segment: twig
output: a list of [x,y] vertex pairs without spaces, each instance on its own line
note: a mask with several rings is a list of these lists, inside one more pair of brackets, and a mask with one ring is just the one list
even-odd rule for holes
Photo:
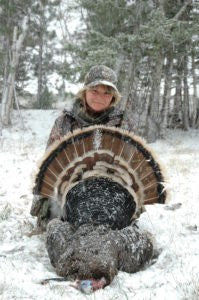
[[177,14],[173,17],[173,20],[179,20],[179,19],[185,11],[187,7],[187,6],[192,4],[192,0],[188,0],[181,8]]

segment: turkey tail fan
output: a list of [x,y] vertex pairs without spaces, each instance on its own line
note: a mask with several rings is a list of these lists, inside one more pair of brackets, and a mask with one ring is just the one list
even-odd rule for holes
[[87,222],[101,223],[108,222],[114,228],[121,228],[127,226],[131,221],[137,217],[145,204],[161,203],[165,203],[166,199],[166,192],[164,188],[164,177],[160,166],[151,150],[141,138],[125,130],[119,128],[94,125],[83,129],[79,129],[69,133],[60,140],[56,141],[46,152],[39,166],[38,172],[36,176],[33,194],[50,198],[57,201],[63,212],[64,218],[73,223],[78,222],[78,225]]

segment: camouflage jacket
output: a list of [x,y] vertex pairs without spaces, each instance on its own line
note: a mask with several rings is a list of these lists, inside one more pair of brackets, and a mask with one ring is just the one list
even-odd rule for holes
[[73,108],[71,111],[65,110],[64,110],[60,116],[56,119],[52,129],[47,143],[47,147],[49,147],[55,140],[59,139],[70,131],[73,131],[74,129],[86,127],[91,125],[102,124],[109,126],[112,126],[121,127],[123,116],[123,112],[117,108],[113,107],[102,115],[95,118],[95,117],[87,119],[86,120],[83,112],[81,115],[76,113],[75,108],[75,104]]
[[[84,117],[84,112],[80,111],[79,115],[75,109],[75,103],[71,111],[65,109],[60,116],[56,119],[50,134],[47,144],[47,148],[56,140],[67,134],[69,131],[73,131],[75,129],[97,124],[101,124],[109,126],[114,126],[123,128],[130,131],[134,130],[133,122],[133,118],[129,116],[131,114],[126,114],[124,119],[123,116],[124,112],[116,107],[112,107],[108,110],[100,115],[98,113],[98,117],[93,117],[89,118],[87,114]],[[48,200],[49,199],[34,195],[32,204],[30,212],[32,216],[38,216],[37,223],[40,228],[45,228],[50,219],[49,214],[49,204]]]

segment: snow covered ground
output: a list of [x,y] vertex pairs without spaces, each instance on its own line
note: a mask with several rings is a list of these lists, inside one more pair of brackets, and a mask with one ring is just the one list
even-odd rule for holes
[[138,222],[140,227],[145,228],[154,234],[158,256],[146,269],[134,274],[128,274],[121,271],[115,278],[111,285],[88,296],[71,287],[69,282],[51,282],[45,285],[40,284],[40,280],[51,277],[57,277],[49,261],[45,246],[45,234],[29,237],[28,235],[34,228],[36,221],[29,213],[32,197],[31,191],[32,183],[32,174],[36,167],[36,163],[43,153],[51,127],[58,113],[57,111],[48,111],[28,110],[22,112],[26,130],[21,130],[21,124],[16,112],[14,116],[12,128],[3,130],[3,135],[0,139],[0,261],[0,299],[4,300],[15,299],[70,299],[74,300],[85,299],[121,299],[148,300],[181,299],[194,300],[199,299],[199,159],[199,131],[169,131],[166,138],[151,145],[164,165],[167,172],[168,181],[167,185],[170,195],[170,199],[167,205],[156,205],[147,207],[147,211],[140,218]]

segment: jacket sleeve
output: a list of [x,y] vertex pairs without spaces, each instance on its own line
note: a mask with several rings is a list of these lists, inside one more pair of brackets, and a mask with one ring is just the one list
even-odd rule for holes
[[54,124],[51,130],[51,132],[48,139],[46,149],[56,140],[60,139],[60,138],[68,133],[71,129],[71,120],[70,116],[69,116],[65,113],[64,113],[56,119]]

